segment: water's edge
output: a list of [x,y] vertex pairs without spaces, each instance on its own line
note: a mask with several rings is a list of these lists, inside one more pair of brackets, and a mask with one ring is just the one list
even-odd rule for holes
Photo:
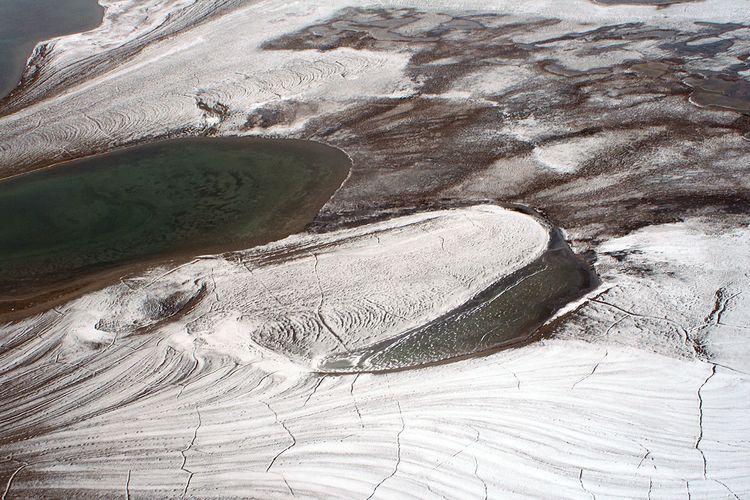
[[460,306],[427,323],[375,344],[349,353],[339,353],[319,361],[317,372],[323,374],[368,373],[383,373],[424,367],[492,353],[502,349],[524,345],[538,338],[542,328],[560,309],[595,289],[601,282],[592,266],[582,256],[575,254],[566,242],[560,229],[549,225],[538,212],[526,206],[513,205],[505,207],[533,216],[550,229],[550,239],[546,251],[533,262],[496,282]]
[[[43,177],[60,177],[80,175],[80,170],[100,172],[125,157],[144,155],[146,151],[165,147],[182,148],[189,145],[195,148],[205,144],[211,144],[211,150],[230,151],[262,147],[266,154],[274,149],[293,151],[294,158],[305,158],[304,163],[309,163],[305,168],[309,174],[306,186],[314,186],[315,190],[295,191],[289,194],[284,205],[278,205],[282,211],[268,221],[273,222],[258,235],[251,225],[256,217],[255,211],[243,215],[249,218],[250,232],[235,241],[203,241],[201,245],[183,245],[184,250],[175,250],[153,256],[144,256],[124,261],[117,265],[107,265],[105,269],[90,268],[85,276],[68,276],[57,282],[52,281],[32,283],[27,287],[5,287],[0,296],[0,320],[15,320],[117,282],[121,278],[134,275],[159,265],[179,265],[200,256],[225,254],[272,242],[302,231],[313,221],[321,209],[341,187],[350,174],[352,165],[349,156],[341,150],[318,142],[289,139],[275,139],[248,137],[233,137],[211,138],[198,137],[174,139],[141,144],[50,166],[46,168],[14,176],[0,181],[0,187],[17,185]],[[289,168],[278,170],[280,176],[273,183],[280,195],[289,181],[283,172],[289,173]],[[276,176],[277,165],[273,162],[264,167],[266,180]],[[258,176],[250,165],[247,170],[251,183]],[[212,168],[216,171],[223,171],[219,163]],[[220,163],[222,156],[217,153],[216,161]],[[229,173],[239,168],[234,164]],[[279,220],[279,215],[284,215],[284,220]]]
[[85,32],[101,26],[106,10],[95,0],[4,0],[0,6],[0,76],[0,102],[15,92],[27,69],[27,62],[40,42],[64,36]]

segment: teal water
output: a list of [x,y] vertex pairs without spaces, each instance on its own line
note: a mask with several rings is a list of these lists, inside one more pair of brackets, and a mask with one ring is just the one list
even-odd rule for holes
[[572,252],[559,233],[554,231],[548,250],[536,261],[478,294],[462,306],[428,323],[363,349],[331,356],[319,363],[319,371],[327,373],[375,372],[408,369],[524,344],[536,336],[541,326],[561,307],[590,291],[599,282],[592,268]]
[[346,178],[351,163],[343,152],[320,144],[302,141],[246,139],[235,138],[174,140],[132,148],[61,165],[0,182],[0,210],[4,221],[0,228],[0,295],[12,297],[31,289],[68,281],[133,262],[243,248],[281,238],[303,229]]
[[95,28],[101,24],[104,10],[95,0],[0,0],[0,98],[6,96],[19,82],[27,60],[38,42],[66,34],[81,32]]

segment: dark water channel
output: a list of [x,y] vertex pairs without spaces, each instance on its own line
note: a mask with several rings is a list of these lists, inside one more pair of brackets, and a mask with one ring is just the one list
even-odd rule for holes
[[12,299],[44,287],[65,286],[85,276],[127,264],[225,251],[269,242],[302,230],[314,217],[347,176],[351,162],[343,152],[321,144],[303,141],[238,138],[173,140],[130,148],[57,166],[0,182],[0,212],[4,215],[0,229],[0,298]]
[[101,24],[104,10],[95,0],[0,0],[0,98],[6,96],[19,82],[27,60],[38,42],[66,34],[82,32],[95,28]]
[[584,295],[598,284],[598,278],[589,264],[574,254],[558,230],[552,232],[548,249],[539,259],[481,292],[459,308],[421,326],[390,339],[360,350],[332,356],[322,361],[319,366],[320,372],[376,372],[412,368],[523,344],[533,338],[543,324],[564,305]]

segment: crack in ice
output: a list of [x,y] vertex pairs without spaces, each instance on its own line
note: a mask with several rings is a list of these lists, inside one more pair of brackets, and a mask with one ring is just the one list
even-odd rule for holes
[[484,495],[483,499],[488,500],[488,489],[487,484],[485,480],[479,476],[478,471],[478,461],[476,457],[476,455],[473,456],[475,466],[474,469],[474,474],[475,478],[481,482],[483,487]]
[[366,500],[371,500],[374,496],[379,488],[389,479],[391,479],[397,472],[401,462],[401,436],[405,429],[405,423],[403,415],[399,401],[395,401],[398,407],[399,415],[401,422],[401,428],[396,436],[397,452],[396,463],[392,472],[378,483],[373,490]]
[[694,339],[689,336],[687,329],[677,322],[669,318],[635,313],[616,305],[598,298],[592,298],[588,301],[611,307],[629,316],[658,321],[666,322],[676,327],[681,334],[683,338],[684,343],[690,347],[696,357],[700,358],[704,357],[702,353],[702,349],[699,343]]
[[354,407],[359,419],[361,428],[364,428],[364,424],[363,422],[362,415],[358,406],[357,400],[354,394],[354,385],[358,379],[361,374],[359,373],[353,377],[350,387],[350,395],[353,401]]
[[320,299],[316,309],[316,313],[322,325],[338,342],[342,346],[346,352],[350,352],[348,348],[341,338],[330,326],[322,313],[322,308],[324,301],[324,294],[319,275],[318,270],[319,259],[315,253],[309,252],[314,259],[314,272],[318,289],[320,294]]
[[438,469],[444,465],[451,462],[454,458],[460,455],[480,441],[480,434],[478,430],[472,427],[470,428],[475,432],[476,436],[475,436],[474,440],[467,444],[457,452],[453,453],[450,457],[445,460],[440,462],[435,466],[431,469],[434,471]]
[[282,307],[287,307],[287,305],[283,304],[277,296],[277,295],[270,290],[264,281],[255,275],[254,269],[252,269],[246,261],[242,260],[240,262],[250,274],[252,278],[256,281],[277,304]]
[[296,445],[296,439],[287,426],[284,421],[280,420],[276,411],[272,408],[270,404],[264,401],[261,401],[273,414],[275,418],[275,422],[283,428],[292,440],[292,443],[275,455],[266,468],[266,472],[269,472],[279,457],[286,452]]
[[605,353],[603,357],[599,360],[593,368],[591,372],[576,382],[571,386],[571,390],[575,389],[576,386],[590,377],[594,375],[601,363],[606,359],[608,355],[608,351],[605,351]]
[[715,479],[711,479],[715,482],[719,484],[725,488],[736,500],[741,500],[739,496],[732,490],[723,482],[719,480]]
[[292,496],[292,497],[296,497],[294,491],[286,479],[282,474],[281,477],[287,488]]
[[202,421],[200,412],[197,408],[196,411],[198,418],[198,423],[194,430],[192,438],[187,447],[180,451],[183,459],[180,469],[185,472],[189,474],[188,478],[185,485],[182,495],[183,499],[187,494],[191,481],[194,475],[194,472],[186,468],[187,458],[186,454],[193,446],[197,438],[198,431],[202,425]]
[[20,462],[22,465],[15,470],[11,475],[7,483],[6,487],[2,496],[0,500],[6,500],[7,496],[11,489],[13,481],[20,472],[20,471],[29,466],[29,463],[25,462]]
[[584,469],[580,469],[579,473],[578,478],[580,485],[584,492],[588,493],[593,498],[591,499],[596,500],[596,497],[594,493],[588,490],[585,486],[583,482],[583,475]]
[[312,391],[308,396],[304,402],[302,406],[304,408],[309,401],[316,393],[319,387],[323,381],[325,377],[326,376],[321,376],[318,380]]
[[710,373],[698,389],[697,391],[697,395],[699,402],[699,433],[694,448],[700,452],[703,464],[703,478],[707,480],[707,463],[705,455],[703,451],[700,447],[703,437],[703,420],[704,416],[702,390],[712,377],[716,374],[717,366],[712,363],[712,368]]

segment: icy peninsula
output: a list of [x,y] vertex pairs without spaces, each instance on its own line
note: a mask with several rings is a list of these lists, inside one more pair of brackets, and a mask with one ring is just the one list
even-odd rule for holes
[[44,32],[29,45],[15,87],[0,99],[0,490],[3,498],[506,499],[749,499],[750,488],[750,0],[97,0],[100,21],[78,33]]

